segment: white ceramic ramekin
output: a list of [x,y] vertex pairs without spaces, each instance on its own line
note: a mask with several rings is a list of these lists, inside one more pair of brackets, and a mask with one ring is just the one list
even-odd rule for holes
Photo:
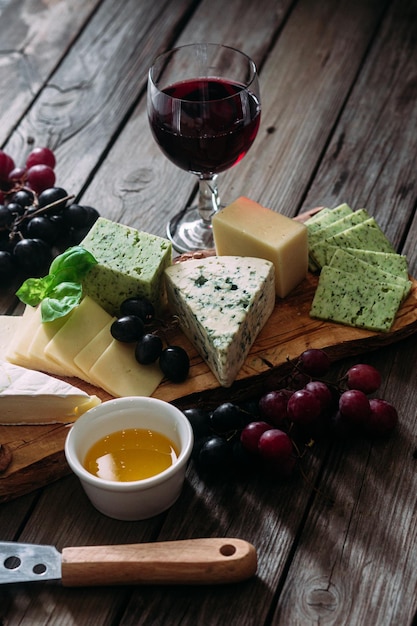
[[[65,455],[70,468],[78,477],[93,506],[102,513],[115,519],[131,521],[144,519],[157,515],[170,507],[178,499],[183,486],[187,464],[192,451],[193,435],[190,423],[181,411],[169,403],[158,399],[145,397],[124,397],[104,402],[86,412],[72,425],[65,442]],[[175,463],[161,473],[143,480],[124,482],[105,480],[95,476],[84,468],[83,462],[90,447],[99,439],[115,431],[130,428],[149,428],[167,436],[178,447],[179,455]]]

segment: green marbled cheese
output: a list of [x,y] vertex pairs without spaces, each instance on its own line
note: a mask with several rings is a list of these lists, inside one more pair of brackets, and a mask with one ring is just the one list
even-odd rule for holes
[[315,232],[309,233],[309,245],[312,246],[320,241],[325,240],[332,236],[342,232],[353,226],[361,223],[370,218],[369,213],[364,209],[360,209],[360,210],[353,212],[322,228]]
[[352,248],[346,248],[346,251],[358,258],[377,267],[386,272],[405,279],[407,280],[409,276],[407,256],[396,253],[385,252],[370,250],[363,250]]
[[[325,208],[317,214],[308,219],[305,223],[307,228],[309,243],[309,249],[312,245],[310,240],[314,235],[314,234],[342,218],[353,213],[352,209],[345,203],[338,206],[333,209]],[[309,267],[310,271],[314,272],[318,270],[318,266],[310,254],[309,259]]]
[[411,281],[400,276],[396,276],[385,271],[376,266],[366,262],[342,248],[337,248],[329,264],[329,266],[360,277],[365,280],[371,280],[384,282],[401,286],[404,292],[403,297],[405,298],[409,293],[411,289]]
[[327,266],[322,269],[310,312],[311,317],[332,321],[373,331],[389,331],[394,321],[397,312],[403,298],[403,288],[399,286],[377,280],[366,280],[362,277]]
[[321,211],[307,220],[305,223],[309,232],[314,232],[318,230],[327,226],[343,217],[352,213],[352,209],[345,203],[338,206],[333,209],[326,208]]
[[360,249],[395,253],[395,250],[373,217],[368,219],[348,228],[339,233],[318,242],[310,248],[310,254],[320,268],[329,263],[328,250],[329,247],[354,248]]
[[122,301],[128,297],[139,296],[148,298],[158,310],[162,306],[164,290],[164,283],[163,272],[171,263],[172,249],[171,244],[168,240],[100,217],[95,223],[80,245],[92,253],[98,262],[89,272],[83,282],[84,292],[96,301],[111,315],[117,315]]

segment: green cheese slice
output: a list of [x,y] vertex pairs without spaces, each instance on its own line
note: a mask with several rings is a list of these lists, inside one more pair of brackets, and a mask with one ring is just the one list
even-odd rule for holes
[[394,321],[397,312],[403,298],[403,288],[399,286],[377,280],[365,280],[362,276],[358,277],[351,274],[325,265],[322,269],[310,312],[311,317],[335,322],[374,331],[389,331]]
[[366,262],[342,248],[337,248],[331,260],[329,266],[360,277],[365,280],[375,280],[397,285],[403,288],[403,298],[405,299],[409,293],[412,285],[410,280],[405,279],[401,276],[396,276],[385,271],[376,266]]

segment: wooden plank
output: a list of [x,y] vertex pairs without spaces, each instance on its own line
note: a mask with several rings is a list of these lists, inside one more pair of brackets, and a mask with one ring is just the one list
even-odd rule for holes
[[[266,206],[293,217],[298,211],[335,125],[366,53],[369,42],[378,26],[379,20],[387,3],[370,0],[362,0],[320,3],[308,0],[297,3],[289,21],[270,52],[261,72],[262,120],[258,138],[244,159],[221,179],[222,196],[226,204],[240,195],[246,195]],[[304,205],[304,210],[317,205],[335,206],[326,202],[327,198],[316,192]],[[259,163],[265,164],[261,169]]]
[[[47,144],[54,148],[57,160],[56,172],[58,184],[74,194],[79,193],[107,149],[123,120],[143,92],[148,67],[152,58],[173,35],[192,4],[194,0],[180,0],[174,3],[165,1],[162,5],[151,0],[116,2],[112,0],[103,0],[95,13],[48,82],[6,145],[9,152],[19,158],[25,153],[27,137],[33,137],[37,145]],[[105,211],[106,203],[96,208]],[[169,3],[169,10],[163,9]]]
[[[38,3],[35,11],[31,0],[17,0],[7,3],[1,8],[0,31],[0,146],[4,143],[45,83],[52,72],[59,63],[101,0],[59,0],[55,2]],[[27,135],[23,140],[23,149],[18,153],[10,152],[11,157],[22,158],[30,148]],[[48,137],[44,139],[49,144]],[[15,164],[22,164],[21,160]]]
[[306,208],[312,202],[333,206],[345,201],[355,209],[364,206],[374,215],[392,243],[400,250],[407,230],[412,238],[407,246],[411,274],[417,269],[415,251],[416,245],[416,228],[410,228],[410,221],[415,210],[415,176],[411,155],[417,153],[417,84],[416,80],[417,68],[416,24],[415,16],[416,2],[403,0],[393,6],[366,58],[364,66],[354,87],[305,201]]
[[[394,404],[400,414],[400,429],[396,436],[381,442],[342,442],[333,449],[310,514],[307,519],[306,528],[291,565],[272,623],[276,624],[299,623],[317,623],[332,618],[328,623],[412,624],[415,611],[415,571],[417,560],[417,533],[414,519],[416,484],[415,459],[415,430],[417,425],[415,407],[415,369],[409,367],[415,360],[417,341],[414,336],[399,352],[395,348],[385,349],[375,361],[381,371],[384,382],[383,396]],[[333,505],[318,494],[330,495]]]

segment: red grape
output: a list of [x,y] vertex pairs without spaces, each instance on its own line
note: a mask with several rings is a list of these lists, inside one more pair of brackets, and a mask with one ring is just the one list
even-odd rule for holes
[[293,446],[291,440],[287,434],[281,430],[273,428],[266,431],[262,434],[259,440],[258,447],[259,453],[261,457],[268,465],[272,469],[277,470],[285,475],[289,475],[293,469],[295,464],[295,457],[293,454]]
[[305,388],[316,396],[320,403],[321,407],[321,411],[323,412],[330,408],[333,401],[333,397],[332,393],[327,384],[321,381],[310,381]]
[[52,188],[55,182],[55,175],[54,171],[51,167],[41,164],[36,165],[28,169],[27,174],[27,182],[28,186],[36,192],[40,193],[46,189]]
[[271,391],[261,396],[259,403],[259,410],[262,417],[270,422],[274,425],[279,425],[288,418],[287,407],[288,401],[293,392],[285,389]]
[[381,386],[381,376],[378,370],[371,365],[363,364],[357,364],[350,368],[347,373],[347,384],[350,389],[356,389],[368,394],[375,392]]
[[288,415],[293,421],[301,425],[310,425],[315,423],[320,416],[322,407],[317,395],[305,388],[296,391],[293,393],[288,402]]
[[9,173],[14,169],[15,165],[13,159],[7,154],[4,151],[0,150],[0,180],[7,181]]
[[367,421],[366,428],[367,432],[372,436],[385,436],[390,434],[398,425],[398,413],[393,405],[382,399],[374,398],[369,401],[371,410]]
[[271,429],[271,425],[263,421],[254,421],[246,425],[243,429],[240,436],[240,440],[244,448],[250,452],[254,453],[258,453],[258,446],[261,435],[266,431]]
[[304,373],[314,377],[320,377],[327,373],[330,367],[330,360],[326,353],[323,350],[310,348],[303,352],[300,357],[300,367]]
[[8,176],[8,180],[12,182],[17,182],[22,181],[25,179],[26,173],[26,168],[19,167],[15,167],[9,172]]
[[355,425],[365,425],[371,411],[370,402],[366,395],[361,390],[349,390],[342,393],[339,400],[339,407],[340,413]]
[[40,164],[49,166],[52,170],[55,167],[56,161],[54,154],[49,148],[45,147],[39,147],[33,149],[31,153],[27,156],[26,165],[27,169],[31,168],[32,166]]

